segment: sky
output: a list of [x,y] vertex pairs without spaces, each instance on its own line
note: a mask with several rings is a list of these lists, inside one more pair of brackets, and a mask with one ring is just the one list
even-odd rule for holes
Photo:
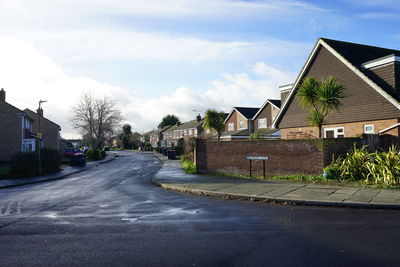
[[19,108],[36,110],[40,99],[48,101],[43,106],[45,116],[61,126],[63,138],[75,138],[80,136],[79,130],[73,128],[70,122],[72,106],[78,103],[83,94],[89,92],[98,97],[107,96],[115,99],[124,117],[124,122],[131,124],[133,130],[140,133],[156,128],[162,117],[168,114],[175,114],[183,121],[193,120],[198,113],[202,114],[210,108],[228,112],[235,106],[259,107],[268,99],[279,99],[279,86],[292,83],[296,78],[318,38],[321,37],[384,47],[400,50],[400,6],[396,0],[333,0],[329,1],[223,0],[10,0],[0,0],[0,87],[6,90],[6,101]]

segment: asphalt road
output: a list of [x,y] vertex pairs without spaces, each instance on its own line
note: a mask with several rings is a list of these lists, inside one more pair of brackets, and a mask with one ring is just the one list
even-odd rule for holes
[[150,179],[161,166],[160,162],[148,154],[121,152],[119,157],[114,161],[61,180],[0,190],[0,266],[398,266],[400,262],[400,211],[339,208],[288,206],[204,197],[167,191],[150,184]]

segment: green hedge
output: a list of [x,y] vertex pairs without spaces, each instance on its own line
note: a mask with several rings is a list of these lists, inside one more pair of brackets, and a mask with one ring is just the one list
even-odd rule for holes
[[[21,152],[14,155],[11,160],[10,172],[12,176],[19,177],[26,177],[35,176],[39,174],[38,165],[38,152]],[[61,158],[58,151],[50,149],[44,148],[41,151],[41,162],[42,174],[54,173],[60,170],[61,162]]]
[[88,160],[94,161],[101,160],[102,158],[101,151],[96,149],[91,149],[89,150],[88,150],[86,155]]

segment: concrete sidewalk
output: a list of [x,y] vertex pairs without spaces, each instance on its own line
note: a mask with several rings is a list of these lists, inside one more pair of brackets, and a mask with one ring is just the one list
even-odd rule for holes
[[73,167],[69,166],[65,167],[59,172],[53,174],[49,174],[44,176],[40,176],[25,178],[10,179],[4,180],[0,180],[0,189],[3,188],[13,187],[23,185],[41,182],[60,179],[64,178],[73,174],[81,172],[97,166],[104,163],[109,162],[115,159],[116,154],[107,156],[104,160],[88,162],[85,167]]
[[178,191],[204,195],[235,199],[254,200],[269,202],[290,203],[294,204],[311,205],[350,207],[383,208],[400,208],[400,190],[390,189],[376,189],[357,187],[347,187],[332,185],[326,185],[306,183],[276,182],[254,180],[232,177],[226,177],[206,175],[186,174],[181,168],[181,163],[175,159],[175,161],[167,160],[164,156],[155,155],[164,162],[163,166],[153,179],[153,184],[160,186],[164,188]]

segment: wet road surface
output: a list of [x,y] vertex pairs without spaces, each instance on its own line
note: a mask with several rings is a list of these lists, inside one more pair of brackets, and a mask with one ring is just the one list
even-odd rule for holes
[[0,190],[0,266],[360,266],[398,266],[400,261],[398,250],[400,243],[400,211],[317,207],[289,206],[212,198],[167,191],[150,184],[150,180],[162,164],[150,154],[119,152],[120,156],[114,161],[61,180]]

